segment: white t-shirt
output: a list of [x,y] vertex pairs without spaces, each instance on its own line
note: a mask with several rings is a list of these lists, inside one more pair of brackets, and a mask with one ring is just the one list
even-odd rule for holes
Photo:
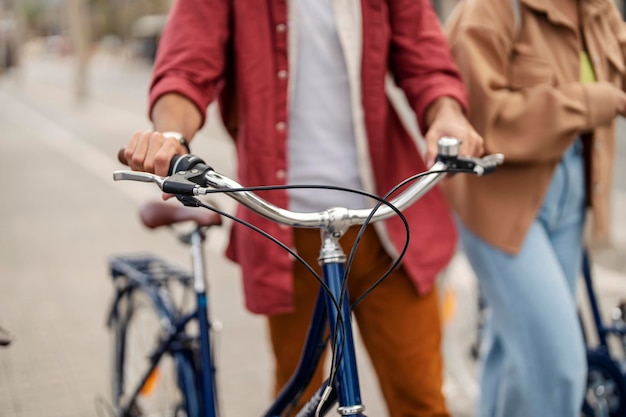
[[[350,96],[349,82],[345,59],[338,36],[331,0],[295,0],[290,3],[297,8],[297,53],[293,85],[293,92],[289,115],[288,156],[288,184],[321,184],[363,189],[360,179]],[[337,191],[297,189],[289,190],[290,209],[300,211],[316,211],[338,206],[353,208],[366,208],[367,198],[357,194]]]

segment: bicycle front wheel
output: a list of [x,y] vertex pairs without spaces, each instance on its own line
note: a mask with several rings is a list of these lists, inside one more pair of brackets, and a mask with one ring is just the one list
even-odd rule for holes
[[162,335],[163,318],[148,295],[139,289],[133,289],[123,295],[119,302],[111,324],[111,332],[113,337],[112,384],[112,400],[118,417],[193,417],[198,415],[195,385],[195,375],[191,353],[180,350],[174,353],[167,350],[155,364],[154,354]]
[[626,377],[622,372],[618,363],[614,361],[611,357],[602,353],[592,352],[588,352],[587,356],[588,370],[587,390],[582,415],[585,417],[622,417],[626,415]]

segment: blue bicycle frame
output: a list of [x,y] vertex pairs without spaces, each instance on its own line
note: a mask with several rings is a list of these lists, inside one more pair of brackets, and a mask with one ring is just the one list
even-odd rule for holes
[[266,417],[280,416],[291,405],[297,403],[300,394],[305,389],[313,374],[326,345],[324,336],[326,329],[330,329],[331,344],[338,346],[338,356],[341,358],[337,364],[337,370],[332,393],[330,397],[322,399],[325,392],[326,383],[321,387],[297,415],[297,417],[313,417],[320,402],[324,400],[324,411],[338,399],[339,405],[338,412],[344,416],[360,417],[365,409],[362,405],[351,321],[351,311],[347,291],[342,291],[344,277],[346,256],[338,242],[338,234],[323,229],[321,255],[319,259],[322,269],[322,278],[329,291],[320,289],[309,330],[299,364],[291,379],[279,394],[274,403],[264,415]]
[[613,334],[622,337],[626,335],[626,326],[619,326],[613,325],[609,326],[605,325],[601,315],[600,308],[595,292],[591,274],[591,267],[587,250],[583,254],[583,275],[584,279],[591,311],[593,317],[594,327],[597,333],[598,345],[594,350],[600,353],[608,355],[609,351],[607,336]]

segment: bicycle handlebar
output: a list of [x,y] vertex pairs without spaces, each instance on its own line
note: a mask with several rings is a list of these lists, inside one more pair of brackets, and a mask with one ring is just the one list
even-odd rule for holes
[[[261,198],[250,188],[243,187],[234,180],[215,171],[196,156],[192,155],[174,156],[170,165],[170,176],[162,177],[147,173],[131,171],[116,171],[113,176],[114,180],[129,180],[156,183],[162,191],[181,196],[194,196],[205,195],[217,190],[227,192],[234,199],[256,213],[272,221],[294,227],[313,228],[328,227],[339,223],[344,227],[362,224],[366,221],[380,221],[393,216],[396,212],[388,205],[381,205],[372,216],[372,208],[352,209],[337,207],[318,212],[297,212],[281,208]],[[479,158],[458,157],[460,142],[457,138],[443,137],[438,141],[438,155],[435,163],[416,181],[388,203],[402,211],[420,198],[431,189],[446,175],[451,172],[482,175],[494,172],[497,165],[503,164],[504,158],[500,153]]]

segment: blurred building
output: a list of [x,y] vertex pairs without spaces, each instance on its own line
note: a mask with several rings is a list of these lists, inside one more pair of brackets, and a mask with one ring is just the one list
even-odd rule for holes
[[20,38],[20,33],[19,16],[15,11],[15,2],[8,0],[0,0],[0,73],[4,72],[9,69],[17,65],[18,57],[18,46]]

